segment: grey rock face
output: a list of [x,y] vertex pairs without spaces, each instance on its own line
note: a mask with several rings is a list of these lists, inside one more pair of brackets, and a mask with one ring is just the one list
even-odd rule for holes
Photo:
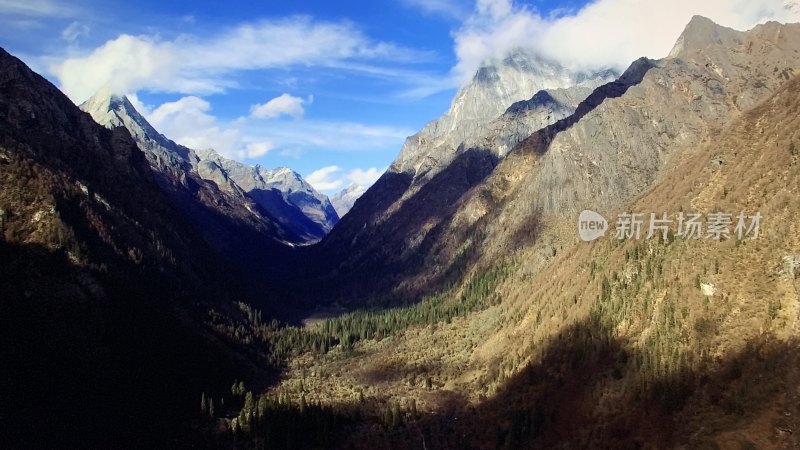
[[[742,114],[779,89],[800,70],[800,24],[765,23],[745,33],[717,26],[707,19],[695,18],[689,24],[668,58],[657,61],[638,59],[618,80],[598,86],[587,96],[576,88],[548,89],[521,103],[509,102],[502,115],[485,122],[480,132],[458,140],[440,130],[463,109],[455,102],[452,111],[409,140],[389,172],[371,188],[326,241],[333,255],[348,254],[347,262],[337,261],[337,267],[354,267],[348,277],[360,281],[357,267],[367,267],[376,272],[383,267],[399,281],[386,281],[385,291],[422,285],[462,261],[458,255],[475,254],[475,266],[507,255],[509,250],[541,241],[561,245],[555,232],[544,236],[543,224],[571,220],[582,208],[608,213],[646,191],[663,171],[708,141]],[[448,190],[475,173],[484,173],[488,166],[476,164],[480,151],[495,157],[505,155],[485,178],[463,184],[464,189],[451,195]],[[491,72],[482,72],[460,94],[479,85],[498,81]],[[389,204],[378,202],[372,192],[382,190],[393,194]],[[384,251],[380,259],[364,263],[372,253]],[[658,205],[647,205],[651,213],[663,212]],[[445,194],[451,196],[446,204],[434,201]],[[415,274],[417,266],[438,268]],[[463,161],[464,169],[460,170],[450,161]]]
[[109,128],[123,127],[127,128],[145,154],[152,167],[160,171],[176,175],[182,172],[191,171],[192,163],[198,159],[190,149],[178,145],[157,132],[149,123],[134,107],[125,96],[117,95],[104,88],[87,101],[80,105],[80,109],[90,114],[96,122]]
[[309,241],[318,240],[325,236],[338,221],[339,217],[327,196],[318,192],[297,173],[286,167],[270,170],[258,165],[252,167],[224,157],[212,150],[204,150],[198,152],[202,164],[209,163],[219,168],[223,174],[257,203],[284,224],[293,228],[300,234],[307,236]]
[[538,92],[530,99],[516,102],[509,107],[501,116],[484,125],[480,131],[466,139],[462,144],[462,149],[477,148],[490,150],[499,157],[503,157],[517,145],[534,132],[573,114],[580,103],[585,99],[598,87],[614,80],[618,75],[612,71],[598,73],[593,77],[577,85],[565,88],[543,90]]
[[324,233],[329,232],[338,221],[339,216],[328,197],[318,192],[297,173],[286,167],[269,170],[259,166],[257,170],[268,187],[281,191],[288,202],[296,206],[308,217],[320,226]]
[[[609,96],[597,105],[587,104],[585,113],[575,115],[569,128],[549,130],[556,133],[543,150],[539,141],[545,133],[539,133],[521,146],[521,151],[545,151],[537,163],[536,175],[526,187],[527,201],[547,212],[558,214],[571,214],[583,208],[613,208],[646,188],[665,164],[682,151],[689,151],[708,137],[713,130],[723,128],[777,89],[800,69],[800,25],[769,23],[759,26],[748,32],[740,32],[717,25],[705,18],[695,17],[688,25],[669,57],[657,62],[637,61],[616,84],[623,94]],[[598,93],[614,88],[613,84],[599,88]]]
[[501,148],[497,149],[497,153],[508,152],[509,144],[518,138],[523,128],[539,128],[569,113],[568,105],[583,94],[588,95],[592,88],[616,78],[612,70],[594,74],[574,73],[555,62],[519,50],[499,61],[493,61],[481,67],[470,82],[458,91],[448,112],[438,119],[430,123],[418,133],[407,139],[399,155],[388,170],[413,174],[416,184],[424,183],[454,160],[459,151],[484,142],[487,136],[506,131],[501,123],[493,124],[489,131],[486,126],[496,120],[510,107],[517,102],[529,99],[539,91],[551,89],[565,89],[577,86],[586,88],[567,93],[553,94],[567,101],[551,113],[528,115],[528,126],[507,130],[507,135],[500,139]]
[[342,217],[349,212],[355,203],[355,202],[366,190],[366,188],[356,183],[353,183],[338,193],[331,198],[331,202],[339,216]]

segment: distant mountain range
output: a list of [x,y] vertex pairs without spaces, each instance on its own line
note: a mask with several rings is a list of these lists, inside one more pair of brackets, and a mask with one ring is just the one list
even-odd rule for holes
[[268,170],[260,166],[252,167],[221,156],[211,149],[195,150],[179,145],[157,132],[137,110],[127,98],[102,90],[80,106],[99,123],[110,128],[125,126],[146,154],[153,168],[171,180],[173,185],[186,186],[187,178],[197,178],[211,182],[240,208],[258,216],[256,220],[272,221],[281,231],[279,236],[289,244],[305,244],[319,240],[331,230],[338,220],[338,215],[326,196],[317,192],[298,174],[287,168]]

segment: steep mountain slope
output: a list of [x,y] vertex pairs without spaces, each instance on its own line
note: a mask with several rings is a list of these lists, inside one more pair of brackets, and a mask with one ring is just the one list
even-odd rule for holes
[[[358,303],[368,297],[377,289],[385,291],[394,288],[414,270],[421,270],[429,242],[424,242],[426,233],[435,228],[442,219],[452,215],[459,198],[491,173],[497,163],[514,145],[534,131],[569,115],[593,88],[615,78],[612,70],[590,74],[575,74],[557,64],[522,51],[516,51],[504,59],[483,66],[470,83],[458,92],[449,111],[442,117],[430,123],[419,133],[408,138],[395,161],[386,172],[361,198],[357,205],[316,250],[322,279],[326,282],[324,290],[330,297]],[[360,270],[381,286],[360,282],[355,286],[348,285],[348,281],[361,280]],[[446,278],[457,276],[459,269],[447,273]]]
[[326,235],[338,221],[339,217],[327,196],[319,193],[298,174],[287,167],[271,170],[258,166],[252,167],[224,157],[212,150],[198,151],[201,158],[201,174],[210,179],[221,177],[232,182],[249,197],[287,228],[291,229],[305,239],[304,243],[317,241]]
[[340,218],[343,217],[346,213],[350,211],[358,198],[367,190],[364,187],[355,183],[354,182],[331,198],[331,202]]
[[164,194],[146,158],[125,128],[104,129],[72,104],[65,94],[0,48],[0,304],[0,379],[0,416],[5,424],[15,421],[16,425],[0,427],[0,441],[11,448],[160,446],[183,433],[196,408],[197,392],[249,370],[245,365],[234,369],[233,354],[209,336],[196,319],[205,306],[249,298],[253,288],[230,261],[213,249]]
[[[800,78],[761,80],[774,93],[744,113],[732,104],[728,123],[708,132],[704,142],[682,148],[650,177],[653,182],[602,212],[613,224],[606,237],[592,243],[578,241],[575,213],[561,214],[567,206],[541,213],[534,240],[495,255],[508,274],[484,292],[480,308],[446,319],[425,316],[426,308],[396,309],[357,323],[351,316],[354,332],[408,315],[426,318],[395,332],[357,341],[352,350],[296,358],[289,375],[273,392],[292,392],[302,378],[305,399],[347,406],[357,397],[373,419],[342,444],[342,448],[789,448],[800,446],[796,430],[800,427],[800,283],[798,279],[800,204]],[[666,239],[615,240],[613,220],[622,212],[667,213],[674,220],[679,212],[729,212],[734,216],[729,240],[676,238],[677,222]],[[597,107],[554,135],[547,153],[536,147],[512,153],[487,180],[497,192],[514,185],[513,175],[520,177],[519,187],[529,183],[552,146],[603,106]],[[704,56],[720,48],[704,47],[658,63],[640,62],[648,70],[621,95],[604,99],[605,115],[614,113],[613,105],[646,86],[651,76],[669,86],[697,76],[683,58],[697,58],[705,68]],[[738,212],[763,215],[758,239],[738,238],[733,230]],[[740,46],[759,45],[763,36],[790,36],[796,27],[766,24],[743,36]],[[465,286],[427,303],[464,305],[471,287]],[[672,72],[668,83],[663,70],[674,64],[690,70]],[[751,82],[733,77],[727,86]],[[649,174],[650,166],[627,168]],[[753,56],[755,61],[770,55],[769,51]],[[375,427],[391,430],[378,436]],[[541,134],[530,146],[542,143]],[[494,205],[516,197],[511,194]],[[490,223],[504,220],[494,215]],[[579,150],[588,153],[588,142]]]
[[[696,17],[688,25],[671,56],[661,61],[637,60],[618,81],[599,87],[577,107],[574,113],[545,127],[523,140],[505,159],[499,160],[496,151],[481,146],[461,149],[453,163],[414,191],[414,175],[389,171],[362,199],[320,247],[325,262],[335,254],[351,256],[336,268],[336,274],[349,273],[345,278],[360,279],[357,272],[380,273],[383,289],[403,299],[416,298],[419,293],[434,291],[474,265],[485,265],[519,247],[536,243],[540,251],[539,264],[543,264],[563,245],[554,236],[540,236],[542,224],[552,217],[569,217],[584,208],[610,209],[638,194],[657,178],[661,169],[677,162],[683,152],[703,143],[712,131],[724,126],[785,82],[800,67],[800,26],[765,23],[746,33],[723,28],[704,18]],[[346,285],[347,295],[353,298],[369,296],[369,291]],[[328,291],[336,292],[336,283],[332,281]],[[537,101],[550,100],[543,93]],[[505,142],[502,138],[483,142]]]
[[[536,238],[525,231],[533,224],[549,217],[570,218],[584,208],[602,211],[614,208],[646,189],[659,175],[660,171],[679,162],[684,153],[708,141],[712,133],[728,125],[744,111],[785,83],[800,67],[800,25],[767,23],[747,32],[740,32],[721,27],[704,18],[695,17],[684,31],[672,56],[657,62],[641,60],[634,63],[619,81],[599,88],[580,106],[575,114],[535,133],[517,147],[513,161],[504,162],[487,183],[465,198],[461,211],[452,221],[449,232],[470,227],[480,218],[490,239],[483,245],[489,258],[520,244],[514,239],[528,233],[528,243]],[[484,219],[482,211],[488,211],[489,201],[497,204]],[[553,251],[552,244],[543,255]]]

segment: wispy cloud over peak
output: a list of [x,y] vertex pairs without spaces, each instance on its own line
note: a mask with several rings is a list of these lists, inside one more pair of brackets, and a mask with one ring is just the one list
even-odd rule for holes
[[4,14],[34,17],[69,17],[74,16],[77,12],[76,8],[67,3],[53,0],[0,0],[0,13]]
[[313,67],[351,67],[355,70],[366,62],[413,61],[430,55],[387,42],[372,40],[362,33],[356,25],[348,22],[321,22],[302,15],[274,20],[265,20],[240,25],[210,36],[182,35],[170,40],[161,39],[157,36],[124,34],[80,56],[68,58],[52,66],[51,70],[59,79],[63,90],[75,101],[81,101],[90,96],[101,86],[112,83],[124,91],[134,92],[140,89],[202,95],[220,92],[236,85],[232,75],[238,72],[270,68]]
[[314,187],[317,191],[330,193],[354,183],[364,187],[370,187],[385,171],[385,169],[379,169],[375,167],[371,167],[366,169],[356,168],[346,171],[342,167],[335,165],[331,165],[316,170],[312,172],[305,177],[306,181]]
[[708,0],[701,2],[690,0],[676,0],[669,2],[658,0],[595,0],[576,10],[558,10],[542,15],[532,7],[510,0],[478,0],[472,14],[453,35],[458,62],[452,73],[462,82],[469,79],[483,62],[492,57],[501,57],[515,48],[526,48],[574,68],[589,69],[612,66],[623,68],[641,56],[656,58],[665,57],[685,26],[693,15],[703,15],[723,25],[739,29],[748,29],[765,20],[800,21],[800,11],[791,8],[798,0]]
[[263,104],[253,105],[250,111],[251,117],[262,119],[272,119],[284,116],[296,118],[302,117],[305,111],[304,104],[313,102],[313,96],[310,96],[307,100],[285,93],[280,96],[274,98]]

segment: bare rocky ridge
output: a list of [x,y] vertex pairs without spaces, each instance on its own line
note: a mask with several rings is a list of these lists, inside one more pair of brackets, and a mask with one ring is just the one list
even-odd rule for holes
[[480,132],[468,137],[461,145],[461,149],[479,148],[490,149],[500,157],[504,157],[515,147],[534,132],[569,116],[575,112],[580,103],[584,100],[597,88],[614,80],[618,75],[610,71],[599,76],[583,81],[578,85],[565,88],[540,90],[532,98],[514,103],[499,117],[481,127]]
[[143,150],[151,164],[155,168],[185,182],[185,173],[191,170],[192,164],[197,158],[190,149],[177,145],[159,133],[147,121],[134,107],[126,97],[115,95],[107,89],[103,89],[81,105],[80,108],[91,115],[96,122],[109,128],[126,127]]
[[576,90],[572,95],[566,94],[564,98],[577,97],[582,93],[586,95],[596,86],[615,78],[616,74],[611,70],[590,74],[572,72],[555,62],[544,59],[523,50],[517,50],[501,60],[483,65],[468,84],[458,91],[449,110],[441,117],[431,122],[418,133],[408,138],[389,171],[412,174],[416,185],[428,180],[456,158],[460,146],[470,147],[471,142],[483,135],[486,125],[498,118],[514,103],[528,98],[542,90],[583,86],[589,90]]
[[[800,25],[767,23],[745,33],[721,27],[702,17],[695,17],[687,26],[671,56],[659,61],[639,60],[616,82],[600,87],[578,107],[575,114],[537,132],[520,144],[483,184],[461,199],[462,204],[442,232],[442,236],[471,236],[478,230],[487,239],[479,241],[480,259],[487,262],[521,246],[534,244],[541,249],[540,264],[545,265],[556,251],[568,244],[543,230],[541,224],[554,220],[572,220],[581,209],[608,211],[644,192],[660,175],[739,117],[743,112],[779,89],[800,67]],[[455,238],[432,252],[452,256],[465,248]],[[569,243],[575,243],[575,235],[567,237]],[[446,264],[446,258],[439,258],[440,264]]]
[[[599,87],[576,108],[574,113],[532,134],[501,160],[494,151],[480,147],[461,150],[452,164],[416,188],[415,184],[422,171],[396,172],[399,167],[406,167],[405,146],[398,163],[374,185],[323,244],[322,251],[348,255],[348,261],[337,270],[358,270],[385,268],[384,281],[400,296],[413,295],[404,287],[434,286],[446,279],[455,268],[487,263],[515,248],[536,242],[542,248],[542,264],[563,244],[542,233],[541,224],[553,218],[568,218],[585,207],[604,212],[643,192],[663,170],[709,138],[711,132],[725,128],[743,112],[784,84],[800,67],[800,25],[767,23],[745,33],[721,27],[702,17],[695,17],[687,26],[671,56],[659,61],[640,60],[634,63],[619,80]],[[540,93],[537,98],[555,112],[559,105]],[[490,133],[483,141],[493,141]]]
[[287,177],[279,178],[280,170],[267,173],[269,182],[264,181],[265,170],[248,166],[222,157],[212,150],[196,151],[175,143],[156,131],[124,96],[118,96],[104,89],[80,106],[84,111],[89,112],[98,123],[111,128],[122,126],[126,127],[143,150],[151,165],[161,176],[162,183],[169,189],[187,191],[199,191],[194,195],[200,199],[209,199],[213,208],[216,201],[226,205],[223,213],[234,216],[238,220],[250,223],[257,230],[271,230],[277,239],[292,244],[304,244],[318,240],[329,231],[338,219],[326,197],[316,192],[298,174],[292,182]]
[[[631,81],[619,80],[626,84],[624,94],[615,98],[608,98],[580,116],[574,124],[565,122],[535,134],[519,147],[518,151],[541,153],[520,197],[546,213],[568,216],[583,208],[612,208],[645,189],[664,165],[703,142],[713,130],[723,129],[758,101],[773,93],[800,68],[800,25],[761,24],[750,32],[740,32],[721,27],[704,18],[695,17],[687,27],[670,56],[652,64],[643,62],[629,70]],[[598,89],[606,90],[614,84]],[[635,69],[641,73],[631,73]]]

